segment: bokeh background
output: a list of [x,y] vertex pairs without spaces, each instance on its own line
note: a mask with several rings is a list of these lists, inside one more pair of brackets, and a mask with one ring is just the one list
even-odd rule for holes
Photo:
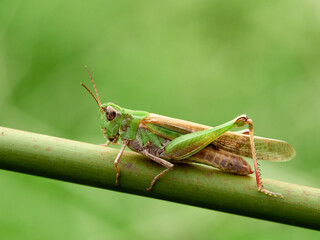
[[[319,134],[320,110],[320,5],[318,0],[298,1],[227,1],[205,0],[149,1],[80,1],[0,0],[0,125],[13,128],[98,144],[105,141],[99,129],[96,104],[79,83],[84,82],[91,87],[84,65],[88,65],[92,72],[103,101],[112,101],[127,108],[147,111],[215,126],[231,119],[246,112],[254,121],[256,135],[286,140],[293,144],[297,151],[297,157],[292,161],[284,163],[262,162],[262,176],[320,188]],[[202,209],[194,207],[25,175],[1,170],[0,175],[0,239],[201,239],[205,238],[226,239],[302,239],[320,239],[316,231]]]

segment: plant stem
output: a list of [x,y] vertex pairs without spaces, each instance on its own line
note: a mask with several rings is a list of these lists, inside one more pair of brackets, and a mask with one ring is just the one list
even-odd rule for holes
[[284,195],[284,199],[271,197],[257,191],[254,177],[245,177],[221,172],[212,168],[196,164],[175,164],[174,169],[159,179],[150,193],[146,190],[155,175],[161,172],[164,168],[141,155],[133,152],[125,151],[119,163],[121,173],[119,181],[120,186],[116,188],[115,183],[116,170],[113,162],[117,155],[119,150],[91,144],[69,140],[17,130],[0,127],[0,168],[45,177],[86,185],[155,198],[236,214],[288,224],[303,227],[320,230],[320,189],[297,185],[268,179],[264,179],[265,187],[275,192],[280,192]]

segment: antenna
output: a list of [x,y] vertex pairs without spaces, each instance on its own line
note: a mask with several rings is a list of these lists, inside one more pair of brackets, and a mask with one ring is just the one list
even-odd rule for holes
[[95,90],[96,94],[99,104],[100,106],[101,104],[101,103],[98,92],[93,79],[90,71],[86,65],[85,67],[88,73],[90,78]]
[[91,91],[82,83],[80,84],[90,93],[97,103],[101,111],[103,112],[103,110],[101,106],[101,103],[100,105],[97,99]]

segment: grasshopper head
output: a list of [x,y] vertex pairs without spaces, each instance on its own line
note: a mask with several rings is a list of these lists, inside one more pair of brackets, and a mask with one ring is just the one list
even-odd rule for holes
[[99,107],[100,121],[101,128],[105,136],[109,141],[114,142],[114,143],[118,141],[119,135],[119,129],[122,116],[122,109],[118,106],[112,103],[107,103],[101,104],[101,103],[98,92],[91,74],[87,66],[85,66],[87,70],[94,88],[96,93],[96,98],[94,95],[82,82],[81,84],[91,95],[94,99]]
[[105,103],[100,105],[101,107],[99,111],[100,117],[100,123],[101,129],[104,134],[109,141],[113,142],[117,142],[117,141],[119,137],[119,130],[121,122],[122,115],[122,111],[121,107],[120,107],[115,104],[111,103]]
[[89,92],[96,102],[99,108],[100,123],[102,131],[107,139],[111,142],[115,143],[119,140],[119,136],[123,139],[134,140],[139,127],[140,121],[149,115],[149,113],[142,111],[133,111],[128,109],[122,108],[117,105],[113,103],[107,103],[101,104],[100,98],[94,82],[92,78],[91,74],[88,68],[86,67],[90,77],[92,83],[96,93],[96,97],[82,82],[81,85]]

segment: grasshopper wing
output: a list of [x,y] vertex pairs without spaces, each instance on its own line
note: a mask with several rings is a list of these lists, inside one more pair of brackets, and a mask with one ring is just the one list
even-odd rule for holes
[[[171,140],[181,135],[204,130],[211,128],[210,126],[173,118],[151,113],[149,116],[142,121],[144,125],[156,134]],[[255,136],[254,138],[257,157],[259,160],[280,161],[288,161],[294,158],[296,154],[295,149],[291,145],[286,142],[279,140],[266,138]],[[232,132],[228,131],[212,142],[216,149],[222,149],[231,153],[242,156],[252,158],[249,135]]]
[[[254,138],[256,152],[258,160],[281,161],[288,161],[294,158],[296,154],[295,149],[291,145],[284,141],[256,136]],[[219,139],[214,140],[212,144],[222,149],[233,153],[241,156],[248,157],[252,158],[251,151],[249,136],[247,135],[232,132],[228,132],[218,138]]]
[[194,132],[196,132],[204,130],[211,128],[211,127],[204,125],[191,122],[179,119],[172,118],[156,114],[150,113],[150,114],[147,118],[143,119],[141,123],[143,124],[153,132],[161,136],[169,139],[172,140],[177,137],[186,134]]

